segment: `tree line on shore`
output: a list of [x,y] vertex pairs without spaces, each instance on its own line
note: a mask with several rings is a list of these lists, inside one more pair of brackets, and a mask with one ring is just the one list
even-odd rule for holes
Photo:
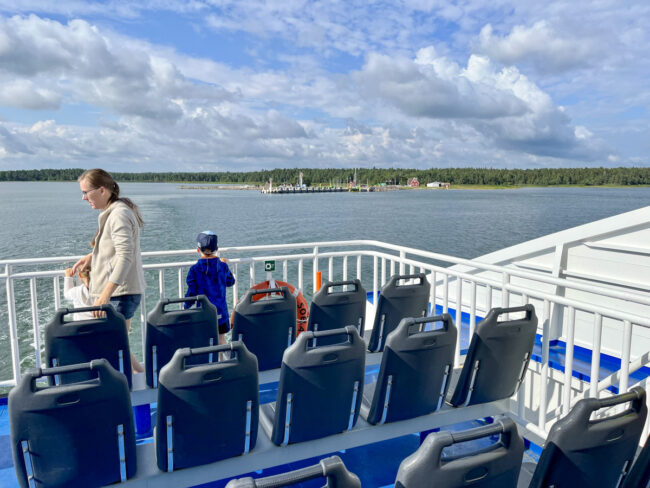
[[[272,177],[274,184],[288,183],[297,184],[299,172],[303,172],[303,182],[310,186],[322,185],[345,186],[356,177],[356,184],[383,184],[405,185],[410,178],[417,177],[421,186],[429,182],[448,182],[454,185],[518,186],[528,185],[541,186],[566,185],[585,185],[589,186],[608,185],[650,185],[650,167],[628,167],[606,168],[595,168],[496,169],[490,168],[447,168],[413,169],[392,168],[388,169],[372,168],[344,169],[289,168],[244,172],[159,172],[125,173],[111,172],[115,179],[120,182],[176,182],[199,183],[224,183],[257,185],[264,184]],[[75,181],[84,169],[73,169],[53,169],[0,171],[0,181]]]

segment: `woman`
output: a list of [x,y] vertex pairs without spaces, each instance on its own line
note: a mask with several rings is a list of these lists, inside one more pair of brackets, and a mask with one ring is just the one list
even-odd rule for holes
[[[91,169],[86,171],[78,178],[83,200],[87,200],[92,208],[101,211],[98,217],[98,229],[92,242],[93,251],[79,260],[73,267],[73,272],[90,267],[90,295],[94,300],[94,306],[110,304],[126,318],[127,332],[145,289],[145,283],[141,256],[139,231],[144,224],[138,208],[129,198],[120,198],[120,189],[109,173],[101,169]],[[131,353],[132,370],[143,373],[144,369]],[[94,316],[100,316],[102,312],[96,311]]]

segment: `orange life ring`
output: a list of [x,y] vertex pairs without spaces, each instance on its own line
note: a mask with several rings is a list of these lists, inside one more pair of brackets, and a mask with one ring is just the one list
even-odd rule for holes
[[[272,280],[273,284],[267,280],[256,284],[251,288],[257,290],[272,288],[276,288],[285,286],[296,299],[296,334],[298,335],[307,330],[309,311],[308,304],[301,291],[297,290],[293,285],[279,280]],[[262,294],[253,297],[253,301],[257,301],[263,298]],[[234,313],[232,318],[234,319]]]

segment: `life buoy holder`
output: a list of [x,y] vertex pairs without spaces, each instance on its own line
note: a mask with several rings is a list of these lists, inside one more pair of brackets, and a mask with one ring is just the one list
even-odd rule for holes
[[[269,280],[255,284],[251,289],[259,290],[271,288],[287,287],[289,291],[296,299],[296,336],[307,330],[309,314],[309,308],[306,300],[301,291],[290,284],[279,280]],[[260,294],[252,297],[253,302],[264,298],[264,294]],[[234,321],[234,314],[232,314],[231,322]]]

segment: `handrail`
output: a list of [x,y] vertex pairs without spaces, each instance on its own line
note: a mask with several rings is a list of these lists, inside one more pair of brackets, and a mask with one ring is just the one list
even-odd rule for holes
[[[607,379],[610,383],[594,381],[588,395],[593,396],[617,380],[623,390],[628,383],[630,374],[640,367],[649,353],[643,350],[640,359],[632,357],[631,344],[634,327],[650,328],[650,317],[625,310],[616,310],[600,303],[590,303],[550,292],[548,286],[535,289],[531,283],[574,289],[644,305],[650,305],[650,298],[518,269],[484,263],[372,240],[354,240],[230,247],[220,249],[220,254],[229,256],[228,261],[239,283],[255,282],[255,264],[268,260],[275,260],[282,263],[279,270],[286,282],[290,262],[292,275],[297,275],[299,289],[303,287],[303,278],[310,275],[313,286],[320,262],[328,277],[334,276],[333,260],[342,259],[343,280],[354,274],[354,264],[348,266],[349,258],[356,259],[356,276],[359,280],[369,267],[374,308],[381,285],[386,282],[388,274],[419,271],[426,273],[432,284],[429,302],[441,305],[446,313],[451,302],[456,310],[455,322],[460,323],[464,310],[470,313],[470,333],[474,331],[477,320],[477,310],[489,310],[493,305],[509,306],[511,297],[523,303],[536,301],[542,334],[542,386],[551,378],[549,352],[551,322],[561,319],[551,313],[551,306],[564,306],[569,308],[567,351],[574,349],[575,311],[593,315],[595,368],[601,351],[600,338],[604,318],[613,321],[623,340],[620,350],[622,369]],[[23,333],[37,335],[39,331],[38,306],[35,279],[52,279],[54,283],[54,305],[59,306],[60,278],[64,273],[62,269],[12,271],[17,267],[74,263],[80,256],[63,256],[46,258],[1,260],[5,272],[0,277],[6,282],[9,319],[8,324],[12,357],[13,379],[0,378],[0,386],[13,386],[20,377],[21,361],[19,345],[26,342],[18,338],[14,288],[14,282],[29,280],[32,312],[32,328]],[[192,265],[196,256],[195,249],[143,252],[144,270],[157,273],[160,298],[166,296],[165,287],[170,281],[164,277],[167,269],[178,273],[178,290],[181,295],[184,285],[182,269]],[[545,389],[537,386],[541,405],[535,423],[537,432],[547,432],[547,416],[552,413],[554,420],[560,410],[568,407],[572,374],[570,366],[564,375],[563,405],[549,412]],[[518,401],[519,418],[523,416],[524,389],[512,401]],[[455,368],[461,364],[460,346],[458,341],[454,361]],[[141,318],[144,323],[147,309],[145,294],[141,307]],[[494,301],[493,292],[501,292],[500,304]],[[477,288],[484,293],[484,302],[479,303]],[[233,289],[233,302],[237,302],[238,295],[237,286]],[[512,277],[524,278],[521,283],[513,282]],[[38,340],[33,340],[34,347],[38,349]],[[166,258],[160,262],[150,262],[159,258]],[[572,360],[567,352],[567,364]],[[446,267],[440,262],[454,265]]]
[[[234,246],[221,248],[219,254],[223,255],[234,252],[252,252],[285,249],[300,249],[314,247],[320,248],[327,247],[364,245],[383,248],[400,252],[401,257],[407,253],[439,261],[445,261],[454,265],[466,265],[481,271],[491,271],[499,273],[504,273],[521,278],[530,279],[544,283],[587,292],[596,293],[600,295],[646,305],[650,305],[650,297],[627,291],[623,292],[602,287],[572,281],[562,278],[517,269],[513,267],[508,267],[486,263],[480,261],[452,256],[384,242],[375,240],[350,240],[348,241],[334,241],[246,246]],[[75,261],[83,256],[73,256],[71,257],[32,258],[0,260],[0,265],[28,265]],[[183,255],[195,255],[196,251],[192,249],[190,250],[151,251],[141,253],[143,258],[152,257],[165,257]],[[7,278],[6,271],[5,274],[0,274],[0,278]]]

